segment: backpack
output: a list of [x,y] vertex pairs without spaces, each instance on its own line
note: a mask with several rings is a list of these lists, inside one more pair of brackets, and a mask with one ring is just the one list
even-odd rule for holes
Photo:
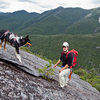
[[[70,68],[74,67],[77,63],[77,59],[78,53],[76,50],[72,49],[72,50],[67,52],[66,54],[66,58],[67,58],[69,53],[74,53],[74,57],[72,66],[70,66]],[[63,55],[63,52],[62,53]]]

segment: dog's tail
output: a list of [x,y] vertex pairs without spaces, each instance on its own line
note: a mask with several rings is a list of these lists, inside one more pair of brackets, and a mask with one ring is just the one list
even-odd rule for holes
[[6,31],[4,30],[3,29],[4,33],[0,36],[0,40],[1,39],[9,33],[11,31],[7,30]]
[[3,33],[0,37],[0,39],[2,39],[4,35]]

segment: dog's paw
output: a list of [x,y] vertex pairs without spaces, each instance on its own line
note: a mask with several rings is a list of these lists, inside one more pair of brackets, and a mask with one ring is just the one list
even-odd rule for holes
[[22,61],[23,60],[19,59],[19,62],[22,63]]
[[19,53],[18,55],[16,52],[16,57],[18,58],[19,62],[23,63],[22,62],[21,57]]

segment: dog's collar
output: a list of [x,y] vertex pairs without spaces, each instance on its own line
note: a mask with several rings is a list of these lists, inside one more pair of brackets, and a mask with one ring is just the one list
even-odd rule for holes
[[28,42],[27,41],[26,45],[32,46],[32,44]]

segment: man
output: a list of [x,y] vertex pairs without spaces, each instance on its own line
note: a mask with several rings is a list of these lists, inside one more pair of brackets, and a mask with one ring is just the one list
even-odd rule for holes
[[[60,58],[54,66],[55,68],[61,61],[62,63],[62,65],[60,70],[59,71],[59,82],[61,87],[67,86],[68,82],[71,78],[72,71],[72,67],[69,66],[72,66],[74,57],[74,53],[73,52],[69,53],[68,53],[69,45],[68,42],[64,42],[62,45],[63,51],[61,54],[61,57]],[[68,57],[66,57],[66,56],[67,52],[68,54]]]

